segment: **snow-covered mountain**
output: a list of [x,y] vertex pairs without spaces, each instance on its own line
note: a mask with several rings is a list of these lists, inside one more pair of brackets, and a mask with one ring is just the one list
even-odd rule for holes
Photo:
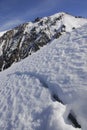
[[32,53],[32,52],[36,52],[38,50],[43,46],[49,43],[55,39],[59,38],[60,36],[66,32],[69,32],[76,28],[78,28],[82,26],[87,23],[87,19],[82,18],[78,18],[62,12],[63,13],[58,13],[52,16],[41,18],[36,18],[35,21],[31,22],[25,23],[13,29],[6,32],[1,32],[0,35],[0,70],[2,70],[8,68],[13,63],[21,60],[22,59],[23,59],[29,55],[33,54]]
[[[19,62],[14,64],[9,68],[1,72],[0,73],[0,130],[87,130],[87,28],[86,19],[81,18],[74,18],[74,17],[64,13],[59,13],[48,18],[38,19],[33,23],[28,23],[17,27],[19,33],[19,28],[23,28],[23,33],[24,34],[20,33],[20,37],[24,37],[21,41],[20,48],[22,49],[25,39],[25,35],[27,31],[28,37],[31,33],[34,36],[31,32],[32,28],[36,28],[35,34],[36,32],[38,35],[37,39],[33,40],[38,41],[42,35],[39,32],[42,27],[46,26],[44,22],[50,18],[49,27],[50,31],[45,30],[44,33],[50,39],[49,43],[45,41],[47,45],[40,47],[39,41],[37,46],[41,48],[35,53],[29,52],[33,55],[31,55]],[[14,40],[14,35],[16,35],[16,28],[8,32],[1,37],[2,39],[8,36],[8,40],[13,38]],[[58,19],[61,14],[62,16],[61,20],[61,25],[57,23],[53,26],[51,24],[54,19]],[[11,48],[12,52],[16,47],[17,42],[12,43],[11,41],[6,45],[15,45],[13,46],[9,46],[6,48]],[[55,29],[62,34],[59,38],[54,38],[55,33]],[[28,46],[26,48],[30,45],[34,48],[35,47],[33,42],[29,42]],[[44,26],[40,26],[40,21],[43,20]],[[59,25],[62,30],[62,26],[64,27],[62,31],[59,31]],[[68,24],[64,22],[67,16]],[[9,53],[8,55],[10,55],[10,50]],[[19,40],[19,34],[18,37]],[[17,36],[16,39],[17,41]]]

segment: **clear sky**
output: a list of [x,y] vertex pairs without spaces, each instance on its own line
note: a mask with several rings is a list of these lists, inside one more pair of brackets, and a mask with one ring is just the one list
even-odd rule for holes
[[0,0],[0,31],[6,30],[11,28],[15,26],[21,24],[19,23],[27,22],[33,20],[37,17],[49,16],[50,15],[54,14],[58,12],[67,12],[71,14],[72,15],[82,16],[87,17],[87,0]]

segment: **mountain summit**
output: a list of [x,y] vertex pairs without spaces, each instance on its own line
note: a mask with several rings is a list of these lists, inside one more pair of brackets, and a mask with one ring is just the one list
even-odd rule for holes
[[51,16],[42,18],[36,18],[35,21],[31,22],[25,23],[16,27],[13,29],[6,32],[1,32],[0,37],[0,70],[3,70],[9,67],[15,62],[19,61],[22,59],[23,59],[29,55],[30,55],[34,52],[35,52],[41,48],[39,47],[41,47],[49,43],[53,40],[58,38],[65,33],[71,32],[73,30],[77,28],[81,27],[85,24],[87,23],[87,19],[75,17],[70,15],[63,12],[62,12]]

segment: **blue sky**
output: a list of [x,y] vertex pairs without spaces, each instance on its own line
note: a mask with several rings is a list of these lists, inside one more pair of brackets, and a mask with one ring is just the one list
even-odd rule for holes
[[54,14],[58,12],[67,12],[73,15],[82,16],[87,17],[87,0],[0,0],[0,31],[6,30],[14,27],[19,24],[33,20],[37,17],[49,16],[50,15]]

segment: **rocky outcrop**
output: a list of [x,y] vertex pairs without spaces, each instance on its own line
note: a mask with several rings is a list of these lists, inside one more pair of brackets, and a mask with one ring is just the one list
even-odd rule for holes
[[74,127],[77,128],[81,128],[81,126],[78,122],[75,115],[71,112],[73,111],[71,111],[68,116],[68,120],[70,120]]

